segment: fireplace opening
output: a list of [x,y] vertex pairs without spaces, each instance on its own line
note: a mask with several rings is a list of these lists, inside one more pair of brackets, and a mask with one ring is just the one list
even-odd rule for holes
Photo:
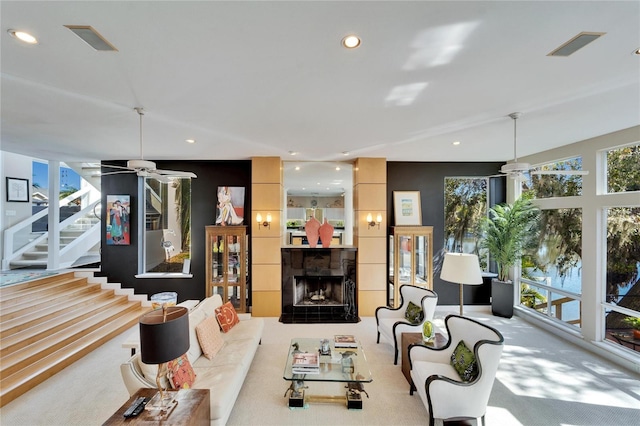
[[324,277],[294,276],[294,306],[308,306],[312,305],[329,306],[340,306],[344,305],[344,294],[343,285],[344,277]]

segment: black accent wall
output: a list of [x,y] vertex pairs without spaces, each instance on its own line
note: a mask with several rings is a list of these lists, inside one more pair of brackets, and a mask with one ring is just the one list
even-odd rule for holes
[[[198,177],[192,180],[192,206],[191,225],[192,231],[191,268],[192,278],[152,278],[136,279],[138,259],[138,248],[140,243],[137,239],[138,226],[145,226],[138,223],[136,214],[142,202],[138,197],[138,179],[135,173],[102,176],[102,221],[103,225],[101,246],[102,260],[101,266],[102,274],[108,278],[109,282],[120,283],[127,288],[134,288],[135,293],[145,293],[149,295],[166,291],[174,291],[178,293],[178,301],[193,299],[202,300],[205,296],[205,226],[215,224],[218,186],[237,186],[245,188],[245,222],[248,226],[247,232],[251,234],[251,161],[155,161],[159,169],[187,171],[195,173]],[[107,206],[106,195],[131,195],[131,244],[127,246],[106,245],[105,232]],[[125,166],[126,162],[107,161],[102,163]]]
[[[459,285],[444,281],[439,278],[443,255],[444,239],[444,177],[480,177],[496,174],[504,163],[500,162],[468,163],[436,163],[414,162],[387,162],[387,208],[389,224],[394,224],[393,191],[420,191],[421,197],[422,226],[434,226],[434,245],[433,249],[434,257],[433,263],[434,269],[434,290],[439,296],[438,305],[459,305]],[[490,305],[490,280],[485,280],[485,284],[477,286],[464,286],[464,305]],[[489,205],[491,206],[506,201],[506,186],[504,177],[490,178],[489,192],[490,196]]]

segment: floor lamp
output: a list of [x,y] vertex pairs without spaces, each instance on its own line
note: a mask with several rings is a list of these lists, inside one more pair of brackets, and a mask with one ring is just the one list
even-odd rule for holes
[[449,282],[458,283],[460,286],[460,315],[463,316],[463,285],[478,285],[483,283],[478,257],[474,254],[456,253],[446,253],[444,259],[442,269],[440,275],[441,279]]
[[156,382],[159,391],[146,406],[146,410],[159,410],[168,414],[174,404],[174,400],[177,392],[168,392],[163,389],[161,379],[166,373],[166,363],[179,357],[189,350],[189,330],[188,309],[184,307],[170,306],[164,304],[161,309],[157,309],[149,312],[140,317],[139,321],[140,333],[140,349],[142,362],[148,364],[159,364],[157,373]]

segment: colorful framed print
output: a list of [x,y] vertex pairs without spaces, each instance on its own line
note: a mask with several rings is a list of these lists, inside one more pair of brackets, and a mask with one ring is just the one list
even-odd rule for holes
[[240,225],[244,222],[244,209],[245,187],[239,187],[219,186],[217,192],[217,203],[216,207],[217,213],[215,225],[227,226]]
[[419,191],[393,191],[395,226],[409,225],[422,226],[420,193]]
[[130,245],[130,195],[107,195],[106,237],[107,245]]
[[6,177],[6,192],[7,202],[29,202],[29,179],[24,179],[18,178]]

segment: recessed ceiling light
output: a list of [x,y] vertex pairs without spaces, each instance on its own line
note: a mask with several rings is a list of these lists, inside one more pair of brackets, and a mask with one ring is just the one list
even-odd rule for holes
[[361,41],[360,38],[355,35],[346,35],[342,40],[342,45],[346,48],[351,49],[356,48],[360,45]]
[[7,31],[10,35],[26,43],[31,44],[37,44],[38,42],[36,38],[27,32],[16,30],[11,29]]
[[298,152],[294,151],[289,151],[289,155],[294,156],[298,154]]
[[340,171],[340,167],[338,166],[336,166],[335,170],[338,171]]
[[634,52],[636,55],[640,55],[640,48],[639,48],[634,51]]
[[185,141],[190,144],[192,144],[196,142],[194,139],[186,139]]
[[350,154],[349,151],[344,151],[343,150],[342,155],[347,156]]
[[455,141],[451,143],[455,146],[457,146],[461,144],[461,142],[459,141]]
[[295,166],[295,170],[298,171],[300,170],[300,166]]

